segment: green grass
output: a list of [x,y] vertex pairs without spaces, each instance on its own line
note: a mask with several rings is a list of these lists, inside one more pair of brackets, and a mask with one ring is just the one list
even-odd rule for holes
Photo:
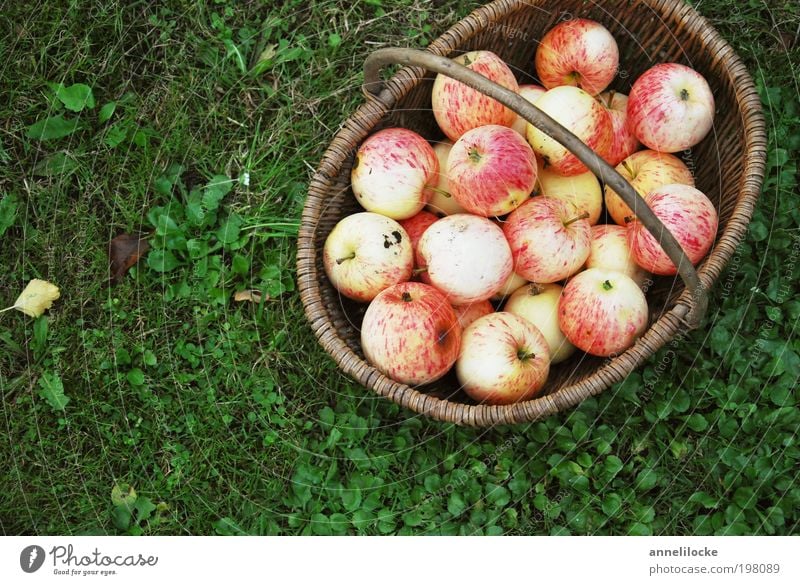
[[[30,278],[39,277],[59,284],[63,297],[36,322],[14,311],[0,315],[0,459],[0,531],[6,534],[294,534],[299,533],[796,534],[800,515],[798,424],[800,224],[796,195],[796,163],[800,146],[797,73],[800,15],[795,3],[750,0],[734,11],[726,0],[694,2],[744,57],[761,90],[770,130],[770,171],[748,236],[714,291],[706,326],[660,352],[626,382],[569,412],[519,428],[463,429],[419,418],[361,388],[339,373],[308,330],[294,285],[294,240],[308,178],[336,129],[363,98],[358,90],[362,58],[377,45],[423,46],[478,3],[437,2],[437,9],[415,0],[343,2],[284,2],[278,10],[225,0],[201,3],[176,0],[157,10],[147,3],[53,2],[33,7],[11,2],[0,15],[0,304],[10,305]],[[118,233],[155,230],[154,251],[115,287],[108,288],[107,242]],[[56,114],[80,126],[66,137],[44,141],[29,137],[29,126]],[[90,85],[96,105],[65,111],[56,86]],[[46,399],[45,382],[59,379],[70,402],[60,411]],[[229,301],[233,290],[259,289],[271,298],[259,306]],[[205,186],[219,175],[236,178],[227,194]],[[99,112],[110,101],[116,104],[108,120]]]

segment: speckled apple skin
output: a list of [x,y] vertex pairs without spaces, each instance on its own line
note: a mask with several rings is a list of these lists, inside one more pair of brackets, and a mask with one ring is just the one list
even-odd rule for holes
[[587,221],[592,225],[597,224],[602,214],[603,194],[599,181],[593,173],[588,172],[577,175],[566,177],[540,167],[537,179],[537,186],[534,193],[545,197],[562,200],[575,206],[579,215],[586,211],[589,215]]
[[481,302],[465,305],[458,305],[452,306],[458,319],[463,331],[474,321],[483,316],[494,312],[494,308],[489,301],[481,301]]
[[509,299],[504,307],[505,311],[516,315],[530,322],[540,331],[547,341],[552,364],[559,363],[570,357],[575,352],[575,346],[571,344],[559,327],[558,318],[558,306],[563,287],[557,284],[547,284],[529,283],[516,291]]
[[[613,138],[611,118],[607,110],[594,98],[582,89],[570,86],[561,86],[549,90],[536,101],[535,105],[569,130],[602,158],[606,158]],[[527,139],[536,154],[540,156],[545,164],[545,168],[564,176],[571,176],[588,172],[588,168],[573,154],[556,140],[529,124],[527,128]]]
[[[648,194],[645,201],[668,230],[673,234],[693,265],[698,264],[708,252],[714,241],[718,227],[718,214],[712,203],[702,192],[690,185],[665,185]],[[628,224],[627,231],[628,243],[637,264],[646,270],[658,275],[673,275],[677,273],[677,269],[662,248],[659,239],[653,236],[641,222],[636,220]]]
[[[464,209],[471,213],[487,217],[501,216],[510,212],[528,199],[536,184],[537,166],[535,154],[524,138],[507,126],[489,125],[469,130],[456,141],[449,155],[447,172],[451,194]],[[473,159],[473,155],[479,157],[477,161]]]
[[629,277],[641,287],[649,277],[649,273],[638,265],[635,261],[627,241],[627,228],[612,224],[592,226],[592,238],[589,256],[585,264],[585,268],[599,268],[621,272]]
[[628,96],[617,92],[603,92],[598,97],[599,101],[607,108],[612,124],[612,137],[611,146],[605,160],[612,166],[616,166],[629,156],[640,149],[642,145],[636,137],[627,121],[627,110]]
[[476,303],[488,299],[499,290],[512,271],[512,254],[502,230],[489,219],[469,214],[456,214],[441,219],[427,229],[420,240],[417,252],[417,266],[427,267],[425,275],[434,286],[446,295],[452,304],[456,305]]
[[439,164],[439,171],[436,184],[430,199],[425,209],[439,216],[444,215],[451,215],[466,212],[449,192],[449,183],[447,175],[447,163],[453,143],[446,139],[433,145],[434,152],[436,153]]
[[[550,358],[547,342],[535,326],[517,316],[504,312],[497,312],[485,316],[473,322],[463,333],[461,351],[456,366],[456,373],[464,391],[472,398],[481,404],[509,404],[533,398],[540,390],[548,377]],[[520,349],[533,354],[524,361],[520,360],[518,353]]]
[[573,207],[563,201],[541,197],[534,197],[512,212],[504,224],[503,231],[512,250],[514,271],[528,281],[542,283],[551,283],[560,281],[580,270],[589,254],[591,238],[591,226],[587,220],[580,219],[565,227],[564,223],[577,215]]
[[[650,191],[667,184],[684,184],[694,186],[695,182],[692,173],[682,160],[672,154],[662,153],[648,149],[633,153],[617,166],[616,170],[628,181],[641,197],[645,197]],[[626,218],[634,218],[635,214],[609,186],[605,186],[605,192],[604,197],[607,211],[615,223],[622,226],[627,226]]]
[[[440,74],[436,77],[432,90],[432,107],[435,118],[440,128],[449,139],[455,142],[467,131],[480,126],[495,124],[510,127],[517,118],[517,114],[497,101],[449,77]],[[514,92],[518,92],[519,86],[513,73],[499,57],[490,51],[474,51],[458,56],[453,60],[457,63],[463,65]]]
[[[543,86],[532,84],[519,85],[519,95],[531,103],[534,104],[547,90]],[[518,115],[512,126],[513,129],[524,138],[526,137],[526,131],[528,123],[523,117],[519,116]]]
[[[563,290],[559,304],[559,326],[571,343],[581,350],[596,356],[606,357],[619,354],[631,346],[646,329],[648,321],[648,308],[644,294],[633,280],[619,272],[593,268],[578,274],[569,280]],[[611,286],[610,290],[604,289],[603,282],[608,282]]]
[[[413,267],[413,256],[410,238],[398,222],[384,216],[369,212],[363,212],[344,217],[334,228],[326,240],[323,250],[323,263],[326,274],[333,285],[341,294],[356,301],[365,302],[372,300],[378,293],[390,286],[410,279]],[[338,263],[337,260],[347,257],[355,251],[355,257]]]
[[431,286],[422,283],[408,282],[390,287],[378,295],[368,307],[363,319],[361,331],[361,346],[367,361],[393,380],[412,385],[427,384],[440,378],[452,367],[458,357],[461,344],[461,327],[452,306],[441,293]]
[[613,36],[603,25],[591,20],[578,18],[564,21],[547,32],[538,46],[535,58],[536,71],[543,85],[548,89],[566,85],[579,87],[593,95],[597,95],[609,85],[616,75],[619,64],[619,53],[617,44]]
[[[714,97],[705,78],[693,69],[679,63],[661,63],[647,70],[636,80],[630,92],[627,109],[629,123],[638,139],[650,149],[670,153],[680,152],[698,144],[709,132],[713,124],[715,105]],[[680,92],[685,89],[688,93],[688,99],[683,99]]]
[[433,193],[428,187],[436,184],[439,171],[438,160],[433,149],[424,138],[413,131],[401,128],[390,128],[379,131],[367,138],[358,150],[351,173],[352,188],[358,202],[365,209],[397,220],[410,218],[424,208]]

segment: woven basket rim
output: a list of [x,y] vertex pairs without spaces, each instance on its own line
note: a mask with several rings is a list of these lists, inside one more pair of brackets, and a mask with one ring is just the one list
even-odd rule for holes
[[[345,122],[325,152],[309,185],[308,197],[303,211],[298,239],[297,265],[298,287],[307,318],[317,338],[342,371],[380,395],[416,412],[441,421],[473,426],[486,426],[532,422],[571,408],[623,379],[685,328],[684,318],[690,307],[689,290],[684,290],[673,307],[651,323],[644,335],[630,348],[582,379],[546,395],[509,405],[473,405],[440,399],[388,378],[356,354],[337,333],[320,295],[315,247],[316,225],[321,212],[316,203],[327,191],[355,141],[359,144],[394,104],[397,96],[403,95],[422,80],[424,70],[417,67],[403,67],[385,83],[383,91],[376,97],[366,94],[368,98]],[[763,183],[767,146],[766,128],[759,97],[754,84],[744,64],[732,48],[702,16],[682,0],[642,0],[641,4],[662,15],[672,13],[685,24],[692,34],[701,37],[706,50],[712,49],[732,82],[738,107],[744,118],[745,158],[737,201],[724,231],[719,234],[710,253],[697,268],[703,287],[710,289],[745,234]],[[427,51],[447,57],[473,34],[527,4],[522,0],[497,0],[479,8],[452,26],[428,46]]]

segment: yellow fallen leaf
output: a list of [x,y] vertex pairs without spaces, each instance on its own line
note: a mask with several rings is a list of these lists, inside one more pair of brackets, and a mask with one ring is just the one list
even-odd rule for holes
[[234,300],[238,302],[243,302],[248,301],[257,304],[261,302],[263,298],[262,293],[258,290],[248,289],[250,290],[239,291],[234,294]]
[[54,301],[60,297],[60,292],[58,287],[49,282],[38,279],[32,279],[12,306],[4,310],[16,309],[34,318],[38,317],[51,307]]

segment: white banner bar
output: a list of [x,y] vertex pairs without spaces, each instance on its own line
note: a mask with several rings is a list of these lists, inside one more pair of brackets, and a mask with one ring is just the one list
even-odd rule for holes
[[523,582],[540,583],[546,578],[568,583],[604,577],[617,584],[650,582],[655,583],[800,584],[800,540],[796,537],[477,537],[295,537],[0,537],[0,583],[98,583],[129,584],[182,582],[189,578],[235,582],[316,582],[328,584],[391,583],[408,584],[410,578],[422,583],[455,582],[490,584]]

